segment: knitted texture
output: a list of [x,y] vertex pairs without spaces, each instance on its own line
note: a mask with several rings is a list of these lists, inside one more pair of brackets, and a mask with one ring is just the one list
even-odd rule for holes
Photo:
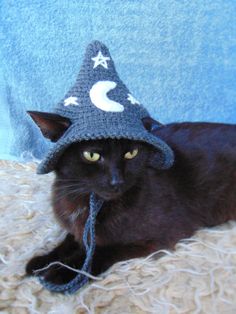
[[72,124],[49,152],[38,168],[38,173],[42,174],[47,173],[53,170],[58,159],[67,147],[72,143],[84,140],[113,138],[118,139],[122,138],[142,141],[150,144],[156,147],[160,154],[156,166],[161,169],[169,168],[173,163],[173,153],[169,146],[160,139],[148,132],[144,127],[142,123],[142,118],[150,116],[148,112],[134,97],[120,79],[117,73],[108,49],[105,45],[98,41],[94,41],[88,46],[83,63],[75,84],[58,104],[55,109],[55,113],[65,117],[69,118]]
[[[95,239],[95,229],[96,217],[102,206],[103,202],[102,200],[96,198],[95,194],[93,192],[90,196],[90,202],[89,215],[86,222],[84,229],[83,238],[83,243],[85,248],[86,256],[84,263],[80,271],[87,272],[91,272],[91,264],[96,244]],[[70,294],[75,292],[87,283],[89,279],[87,276],[80,273],[68,283],[59,285],[48,282],[42,277],[39,278],[40,283],[47,289],[53,292],[58,292]]]

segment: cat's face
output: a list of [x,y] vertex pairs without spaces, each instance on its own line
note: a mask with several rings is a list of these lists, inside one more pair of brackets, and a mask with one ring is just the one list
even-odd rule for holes
[[152,150],[149,145],[141,142],[123,139],[116,140],[110,139],[98,140],[85,141],[73,144],[66,150],[59,160],[56,167],[57,180],[68,190],[68,195],[85,194],[94,192],[101,197],[106,200],[116,199],[131,188],[140,184],[140,180],[143,176],[147,167],[148,160]]
[[[56,199],[60,199],[64,196],[76,197],[82,195],[94,192],[104,199],[108,200],[117,198],[130,189],[135,186],[142,186],[141,180],[146,172],[148,166],[158,169],[159,152],[153,146],[141,142],[124,139],[114,140],[110,139],[94,140],[75,143],[68,147],[59,160],[56,166],[55,170],[57,177],[54,186],[54,193],[58,193]],[[40,129],[44,136],[54,142],[58,141],[64,133],[70,127],[71,122],[68,118],[52,113],[33,111],[28,111],[31,117]],[[151,133],[160,127],[160,123],[154,120],[150,117],[146,117],[141,120],[147,131]]]

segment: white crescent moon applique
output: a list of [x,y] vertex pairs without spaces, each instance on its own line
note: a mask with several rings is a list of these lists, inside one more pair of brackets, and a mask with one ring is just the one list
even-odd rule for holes
[[97,81],[92,87],[89,93],[91,101],[96,107],[104,111],[111,112],[121,112],[124,110],[124,106],[119,103],[108,98],[107,94],[110,90],[114,89],[117,85],[115,82],[111,81]]

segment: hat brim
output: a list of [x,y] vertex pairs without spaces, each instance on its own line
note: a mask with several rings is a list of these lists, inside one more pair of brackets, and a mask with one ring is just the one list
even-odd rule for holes
[[156,136],[150,133],[144,129],[130,128],[128,132],[124,130],[116,128],[112,128],[111,130],[107,129],[101,133],[96,132],[87,128],[85,130],[81,130],[79,125],[75,125],[69,128],[63,136],[51,149],[43,160],[39,165],[37,169],[37,174],[45,174],[50,172],[54,170],[56,164],[63,153],[72,143],[91,140],[104,139],[128,139],[132,140],[141,141],[152,145],[158,150],[159,154],[157,169],[166,169],[170,168],[173,164],[174,160],[174,155],[172,150],[166,143]]

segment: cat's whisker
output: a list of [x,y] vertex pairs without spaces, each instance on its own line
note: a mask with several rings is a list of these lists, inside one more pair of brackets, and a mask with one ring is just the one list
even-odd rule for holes
[[[53,190],[57,192],[64,191],[68,189],[74,188],[79,189],[84,189],[85,183],[86,182],[78,182],[78,181],[75,183],[67,184],[62,184],[59,186],[55,184],[54,185]],[[67,182],[69,183],[69,181]]]
[[81,181],[77,179],[79,178],[73,178],[75,179],[71,178],[66,179],[64,178],[58,178],[57,177],[56,182],[79,182]]
[[[70,196],[72,200],[77,198],[83,196],[88,193],[86,189],[80,188],[80,190],[77,186],[77,188],[68,190],[63,190],[65,189],[61,190],[65,193],[58,193],[60,194],[55,193],[54,196],[54,201],[57,202],[68,196]],[[73,196],[74,193],[74,198]]]
[[64,191],[64,190],[76,187],[78,187],[78,184],[69,184],[67,185],[58,186],[54,187],[54,189],[52,190],[57,191]]
[[62,200],[62,199],[67,197],[70,196],[70,199],[73,200],[77,198],[83,194],[84,193],[77,193],[79,192],[75,190],[73,191],[68,191],[55,197],[54,198],[54,202],[58,202]]

